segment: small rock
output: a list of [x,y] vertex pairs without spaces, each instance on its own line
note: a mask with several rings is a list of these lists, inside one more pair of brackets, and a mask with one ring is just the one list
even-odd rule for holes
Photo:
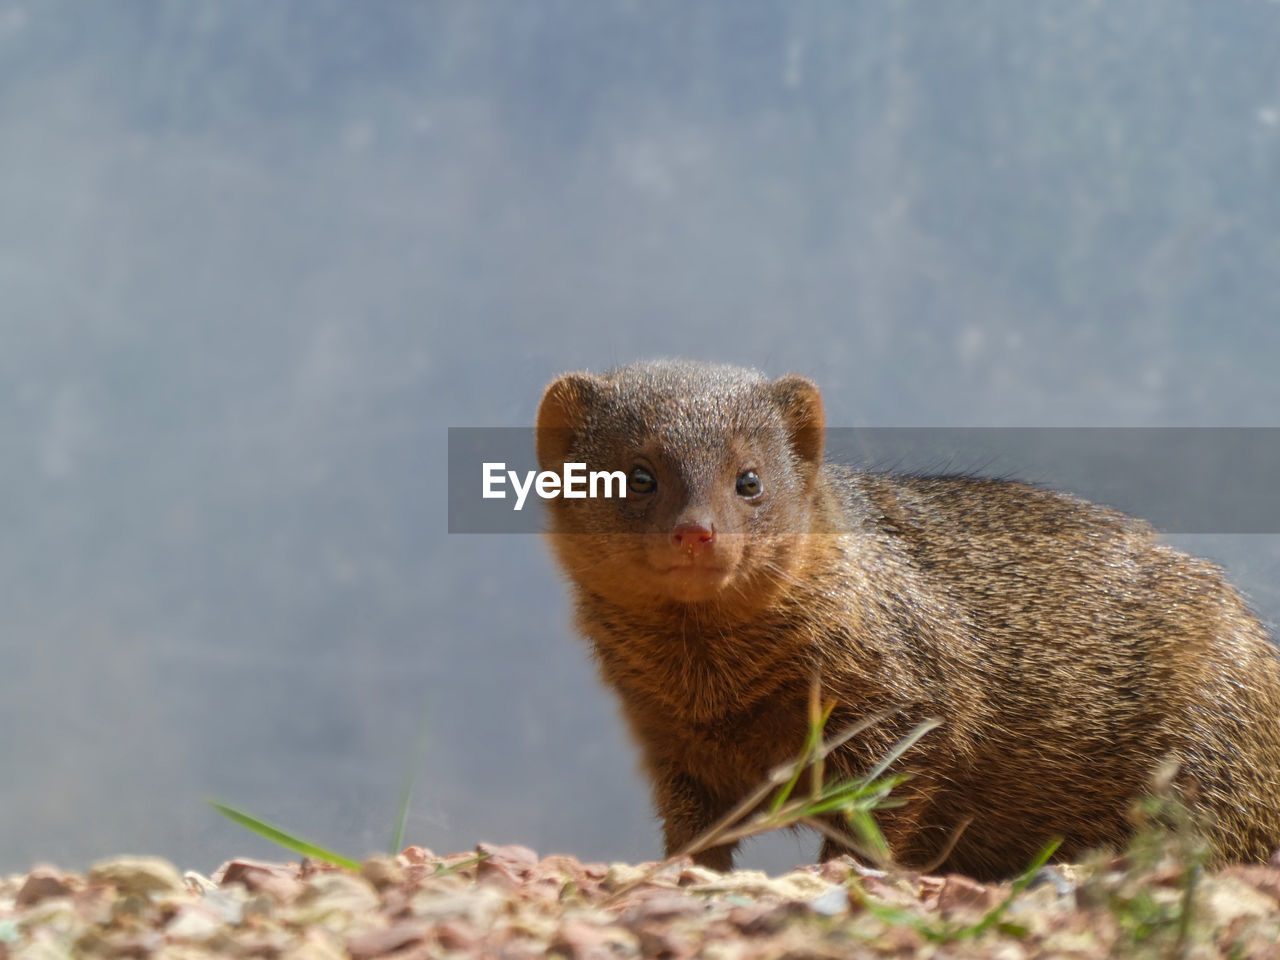
[[227,955],[218,950],[230,951],[233,956],[238,955],[233,941],[228,938],[225,942],[215,945],[198,945],[175,943],[167,943],[158,950],[149,956],[149,960],[211,960],[215,957]]
[[476,878],[478,882],[494,886],[505,891],[515,891],[521,887],[522,880],[507,862],[495,860],[485,860],[478,864],[476,870]]
[[693,885],[688,888],[691,892],[701,894],[739,894],[755,897],[769,897],[785,901],[804,901],[820,896],[828,891],[833,886],[814,874],[803,871],[795,871],[773,879],[761,871],[742,870],[726,874],[710,882]]
[[1239,917],[1266,917],[1275,910],[1275,900],[1267,894],[1262,893],[1238,876],[1221,876],[1202,886],[1199,900],[1200,908],[1215,925],[1221,927]]
[[430,925],[419,921],[404,921],[382,928],[367,930],[348,936],[346,943],[347,949],[353,960],[363,960],[395,952],[410,945],[424,942],[429,939],[432,929]]
[[411,884],[404,884],[386,888],[379,891],[381,896],[381,912],[390,920],[407,918],[412,914],[411,907],[412,896],[416,891],[416,886]]
[[225,863],[216,870],[211,879],[219,885],[237,883],[241,884],[251,892],[267,895],[280,904],[290,904],[305,890],[305,883],[299,879],[295,868],[281,864],[247,859],[236,859]]
[[775,904],[753,903],[749,905],[734,907],[727,916],[730,923],[744,933],[753,936],[767,935],[776,932],[786,920],[786,911]]
[[766,873],[756,870],[738,870],[718,876],[715,880],[689,887],[690,891],[702,894],[727,893],[741,893],[753,896],[757,896],[767,891],[772,881]]
[[707,911],[707,902],[690,896],[659,889],[651,896],[640,899],[627,909],[619,918],[628,926],[651,922],[667,922],[680,917],[704,915]]
[[168,861],[156,857],[120,856],[94,864],[89,870],[88,877],[90,883],[114,886],[123,893],[133,893],[146,896],[153,893],[182,891],[184,887],[181,875]]
[[1031,889],[1026,890],[1010,902],[1007,915],[1010,921],[1026,929],[1032,934],[1038,936],[1045,934],[1054,924],[1056,919],[1077,909],[1074,895],[1064,897],[1059,895],[1055,887],[1048,883]]
[[535,851],[527,847],[519,845],[498,845],[481,842],[476,848],[476,854],[487,857],[478,865],[481,870],[487,865],[500,864],[516,876],[524,876],[538,864],[539,858]]
[[695,956],[698,952],[700,945],[700,938],[687,931],[680,931],[661,924],[650,924],[637,931],[640,951],[645,958],[663,958],[663,960],[681,960]]
[[608,871],[608,865],[600,862],[588,862],[579,864],[581,868],[587,877],[596,880],[603,880]]
[[861,905],[865,900],[880,905],[913,910],[923,907],[927,909],[936,909],[937,897],[943,885],[939,880],[934,888],[926,882],[933,878],[924,878],[918,886],[904,879],[894,881],[873,877],[866,877],[849,885],[851,903]]
[[709,868],[694,864],[686,867],[681,872],[678,880],[679,886],[689,886],[695,884],[715,882],[723,876],[720,872]]
[[277,957],[283,954],[295,944],[295,937],[284,930],[271,928],[260,930],[241,930],[236,932],[234,939],[228,938],[226,942],[220,942],[213,944],[215,955],[228,956]]
[[638,940],[634,934],[618,926],[598,926],[575,920],[566,920],[560,926],[556,935],[549,944],[549,951],[562,953],[571,960],[594,960],[626,954],[635,954],[638,949]]
[[1218,928],[1215,934],[1215,940],[1222,956],[1246,958],[1250,960],[1273,960],[1277,955],[1277,943],[1280,943],[1280,922],[1273,918],[1262,920],[1241,917],[1224,927]]
[[368,882],[359,877],[344,873],[333,872],[314,876],[296,900],[291,913],[292,922],[303,924],[321,922],[333,915],[355,917],[376,909],[380,902],[377,893]]
[[446,950],[455,951],[471,950],[481,942],[481,937],[474,927],[462,919],[451,919],[438,924],[434,929],[434,933],[439,946]]
[[1012,941],[1006,941],[993,946],[989,955],[990,960],[1025,960],[1027,954],[1025,948],[1019,943]]
[[742,960],[747,953],[750,945],[743,941],[734,939],[705,942],[700,952],[701,957],[705,960]]
[[1182,862],[1165,860],[1142,875],[1142,882],[1148,885],[1156,885],[1179,889],[1183,887],[1186,881],[1187,867]]
[[1037,870],[1027,886],[1027,890],[1034,890],[1045,885],[1052,885],[1058,897],[1066,897],[1073,896],[1077,886],[1069,876],[1062,870],[1060,865],[1054,864],[1044,866]]
[[302,932],[300,941],[291,944],[279,956],[281,960],[347,960],[349,955],[340,940],[332,933],[322,928],[311,928]]
[[142,922],[146,916],[152,912],[152,901],[149,896],[139,893],[120,893],[109,905],[111,923],[120,926],[132,925],[135,921]]
[[517,939],[502,940],[495,952],[481,951],[468,955],[468,960],[491,960],[495,955],[505,960],[545,960],[547,953],[545,945]]
[[217,890],[217,884],[207,877],[193,870],[183,871],[183,881],[187,892],[196,895],[205,896]]
[[202,943],[211,940],[222,931],[224,925],[220,917],[206,906],[195,904],[189,904],[179,909],[165,926],[165,934],[169,939]]
[[958,874],[946,876],[943,886],[938,894],[938,911],[944,919],[951,919],[963,914],[983,914],[991,910],[1006,898],[1008,891],[997,885],[983,884]]
[[510,902],[507,895],[493,887],[480,886],[453,891],[435,889],[433,885],[417,892],[410,901],[410,910],[414,916],[425,921],[437,923],[461,917],[478,928],[487,928],[497,914],[506,908]]
[[823,862],[819,868],[818,875],[823,879],[831,883],[842,884],[846,882],[853,871],[852,861],[846,857],[841,857]]
[[156,930],[141,928],[109,932],[101,938],[104,951],[108,956],[119,957],[149,957],[164,945],[164,936]]
[[559,919],[548,914],[526,910],[521,910],[507,921],[506,928],[509,933],[529,940],[544,944],[554,936],[558,925]]
[[[17,939],[19,931],[31,935],[42,932],[46,935],[56,934],[60,942],[69,942],[94,929],[94,925],[83,917],[69,898],[55,897],[45,899],[29,908],[21,915],[20,923],[6,929],[6,937],[10,929]],[[0,950],[4,942],[0,941]]]
[[685,856],[658,862],[647,862],[639,865],[647,870],[655,870],[653,880],[658,883],[671,884],[678,884],[680,877],[685,870],[695,866],[691,856]]
[[791,871],[773,880],[770,886],[770,892],[789,900],[807,900],[821,896],[832,888],[832,884],[811,872],[802,869]]
[[438,859],[430,849],[419,846],[413,845],[406,848],[398,855],[398,859],[402,859],[405,866],[432,864]]
[[559,919],[563,922],[569,921],[599,927],[608,927],[617,923],[617,914],[615,910],[601,907],[575,907],[564,910]]
[[925,939],[920,931],[910,926],[895,924],[885,928],[875,941],[877,948],[883,956],[899,956],[906,957],[929,956],[923,950]]
[[1280,902],[1280,871],[1274,867],[1252,864],[1241,864],[1226,867],[1220,872],[1219,877],[1232,877],[1243,881],[1258,890]]
[[553,854],[545,857],[540,860],[532,871],[533,875],[539,877],[558,876],[568,880],[577,880],[588,875],[586,865],[581,864],[575,857],[561,854]]
[[520,896],[525,902],[533,904],[540,904],[548,906],[559,902],[567,889],[571,889],[569,883],[554,877],[544,877],[525,881],[520,890]]
[[[275,915],[279,905],[271,896],[264,894],[254,894],[246,896],[240,903],[241,921],[255,924],[267,921]],[[234,891],[243,891],[244,888],[237,885],[231,885],[227,890]]]
[[609,865],[603,880],[603,885],[607,890],[614,891],[630,886],[643,880],[647,871],[640,867],[626,863],[618,862]]
[[65,946],[51,938],[39,937],[35,937],[11,952],[4,952],[8,948],[0,948],[0,956],[17,960],[73,960],[73,955]]
[[807,906],[816,913],[826,916],[834,916],[842,914],[850,908],[850,902],[847,889],[839,886],[834,886],[826,892],[806,902]]
[[39,865],[32,869],[16,895],[15,902],[18,907],[24,907],[32,905],[50,897],[69,896],[75,891],[69,877],[51,866]]
[[1064,926],[1061,930],[1050,930],[1039,942],[1044,956],[1088,957],[1095,956],[1105,956],[1107,952],[1102,945],[1111,939],[1111,936],[1102,937],[1092,929],[1079,930]]
[[362,865],[360,875],[379,891],[401,884],[405,881],[405,871],[395,858],[384,856],[374,856],[365,860]]
[[416,846],[406,847],[395,859],[397,864],[403,869],[407,882],[416,883],[434,874],[440,861],[429,849]]
[[589,876],[575,858],[562,855],[554,855],[543,858],[530,872],[525,879],[525,889],[536,899],[542,902],[559,900],[566,890],[575,890],[579,895],[588,897],[598,889],[598,881]]

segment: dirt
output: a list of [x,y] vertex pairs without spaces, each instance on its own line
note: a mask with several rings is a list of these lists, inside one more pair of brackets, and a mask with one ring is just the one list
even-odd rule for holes
[[233,859],[208,878],[150,857],[120,857],[96,865],[83,875],[45,866],[0,881],[0,958],[134,957],[179,960],[213,957],[315,958],[524,958],[559,956],[572,960],[645,957],[752,960],[756,958],[987,957],[999,960],[1150,956],[1280,958],[1280,866],[1237,866],[1204,876],[1169,859],[1138,866],[1118,857],[1089,864],[1046,867],[1024,886],[981,884],[963,877],[880,872],[843,859],[773,877],[749,870],[722,874],[683,862],[641,865],[584,863],[563,854],[540,857],[527,847],[480,845],[475,852],[438,856],[414,846],[394,858],[371,858],[358,874],[306,861],[297,865]]

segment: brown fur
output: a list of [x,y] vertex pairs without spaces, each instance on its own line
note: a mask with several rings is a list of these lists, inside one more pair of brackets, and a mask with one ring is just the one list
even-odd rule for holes
[[[1010,481],[875,475],[821,464],[823,413],[819,389],[799,376],[770,381],[752,370],[681,362],[627,366],[601,376],[569,373],[548,386],[538,414],[538,457],[543,470],[582,460],[593,470],[649,470],[657,489],[623,499],[551,500],[550,543],[573,584],[578,626],[592,641],[603,678],[614,687],[643,754],[670,853],[688,843],[798,751],[804,740],[810,679],[816,672],[838,706],[829,731],[883,709],[909,703],[890,721],[849,742],[828,760],[829,773],[855,775],[867,770],[906,729],[926,716],[944,721],[907,755],[915,777],[896,791],[910,802],[879,817],[896,861],[917,866],[934,861],[961,824],[972,817],[942,867],[993,878],[1021,870],[1050,836],[1065,837],[1060,856],[1123,840],[1130,828],[1127,812],[1163,760],[1172,756],[1223,860],[1264,860],[1280,842],[1280,662],[1261,625],[1216,566],[1158,544],[1147,524],[1085,501]],[[734,488],[749,468],[760,477],[762,493],[749,501]],[[698,859],[721,870],[731,866],[733,847],[717,847]],[[823,858],[843,852],[827,840]]]

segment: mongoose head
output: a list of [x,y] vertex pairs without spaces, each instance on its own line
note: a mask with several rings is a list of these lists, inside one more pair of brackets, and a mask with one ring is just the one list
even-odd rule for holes
[[810,529],[816,480],[822,456],[824,419],[820,393],[813,383],[794,374],[771,381],[753,369],[666,360],[624,367],[599,375],[570,372],[547,387],[537,415],[537,456],[542,469],[560,472],[565,462],[585,462],[588,471],[619,471],[626,475],[625,497],[550,500],[550,538],[562,566],[579,587],[628,608],[668,603],[712,605],[718,613],[746,617],[766,604],[792,578],[801,540]]

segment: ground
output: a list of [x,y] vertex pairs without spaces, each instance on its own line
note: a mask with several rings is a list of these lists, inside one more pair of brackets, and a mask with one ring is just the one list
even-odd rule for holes
[[306,861],[296,865],[232,859],[207,878],[150,857],[121,857],[98,864],[82,875],[44,866],[0,882],[0,960],[128,956],[175,960],[215,957],[258,957],[304,960],[449,957],[482,958],[714,958],[724,960],[789,957],[982,957],[997,958],[1141,956],[1280,958],[1280,865],[1235,866],[1203,874],[1175,856],[1158,855],[1138,863],[1133,852],[1080,865],[1052,865],[1014,883],[980,884],[966,878],[871,870],[844,859],[772,877],[751,870],[721,874],[681,861],[659,864],[591,864],[564,855],[539,856],[525,847],[480,845],[475,852],[440,857],[412,846],[394,858],[372,858],[356,873]]

